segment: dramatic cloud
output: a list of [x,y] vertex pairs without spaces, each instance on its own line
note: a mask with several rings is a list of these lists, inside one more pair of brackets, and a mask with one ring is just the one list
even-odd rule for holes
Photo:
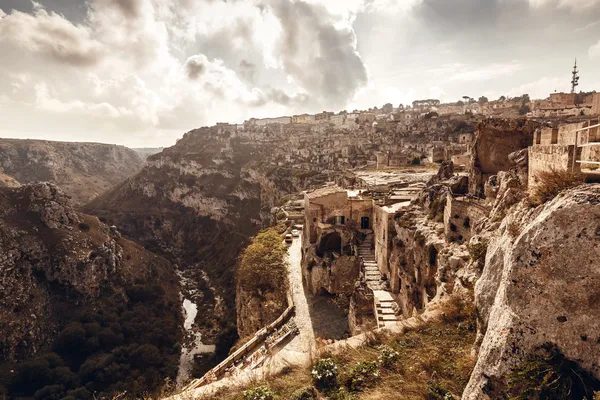
[[39,53],[54,61],[79,66],[88,66],[96,64],[101,60],[104,50],[99,42],[91,38],[91,32],[89,28],[82,26],[77,26],[55,13],[50,13],[36,4],[33,15],[20,12],[14,12],[9,15],[0,14],[0,43],[11,46],[11,51],[18,52]]
[[316,5],[311,5],[301,1],[296,2],[280,1],[272,5],[283,27],[283,41],[279,48],[286,71],[310,93],[324,99],[324,104],[330,107],[343,107],[345,102],[352,98],[358,89],[367,83],[367,72],[364,64],[356,49],[356,38],[353,30],[347,25],[336,26],[326,8]]
[[581,69],[581,90],[600,90],[600,71],[595,67],[600,56],[600,0],[155,0],[87,0],[78,2],[62,0],[0,0],[0,115],[2,135],[113,142],[129,145],[169,145],[186,130],[217,122],[241,122],[248,118],[371,107],[375,105],[408,103],[419,98],[439,97],[442,101],[456,101],[464,95],[517,95],[528,92],[536,98],[554,90],[569,90],[569,73],[576,56]]

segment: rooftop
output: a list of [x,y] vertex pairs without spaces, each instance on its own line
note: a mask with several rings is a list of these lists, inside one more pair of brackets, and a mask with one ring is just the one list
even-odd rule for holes
[[336,185],[330,185],[332,186],[327,186],[322,188],[316,189],[310,192],[306,192],[309,199],[313,199],[339,193],[346,193],[346,190]]

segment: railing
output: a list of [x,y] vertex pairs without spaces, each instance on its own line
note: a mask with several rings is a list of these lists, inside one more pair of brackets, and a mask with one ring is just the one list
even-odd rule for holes
[[235,362],[249,354],[263,343],[268,336],[277,329],[294,313],[295,305],[290,305],[275,321],[255,333],[252,339],[246,343],[232,354],[205,374],[202,378],[193,380],[193,381],[182,389],[181,392],[195,389],[218,379],[225,371],[227,369],[235,364]]

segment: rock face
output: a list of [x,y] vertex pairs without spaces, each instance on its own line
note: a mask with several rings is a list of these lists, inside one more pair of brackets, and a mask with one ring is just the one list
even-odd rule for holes
[[[173,304],[178,304],[178,284],[171,266],[167,261],[126,240],[93,217],[75,212],[69,198],[56,186],[47,182],[22,186],[16,189],[0,188],[0,294],[0,367],[3,362],[17,362],[50,348],[59,330],[63,328],[73,314],[85,310],[101,309],[107,297],[118,296],[122,305],[126,305],[129,299],[124,288],[138,280],[158,280]],[[165,334],[178,334],[178,326],[172,327],[165,323]],[[178,306],[172,312],[181,315]]]
[[235,289],[234,274],[238,255],[248,242],[249,238],[272,222],[272,210],[281,196],[298,190],[291,177],[274,175],[270,166],[272,148],[249,139],[236,136],[235,131],[223,131],[219,128],[203,128],[186,133],[176,145],[148,158],[146,165],[140,172],[83,207],[88,213],[100,216],[149,249],[165,256],[178,265],[184,277],[184,295],[190,297],[200,310],[195,322],[203,334],[203,343],[209,342],[217,337],[235,332]]
[[76,205],[82,204],[92,199],[136,172],[143,166],[143,161],[135,151],[122,146],[94,143],[75,143],[34,140],[0,139],[0,172],[12,177],[22,184],[43,181],[55,183],[67,194],[73,198]]
[[0,174],[0,187],[17,187],[21,185],[13,178],[5,174],[1,173]]
[[469,168],[469,193],[478,196],[483,196],[484,185],[490,176],[495,175],[500,171],[508,171],[514,164],[520,162],[519,156],[509,160],[509,155],[514,152],[525,149],[533,143],[533,137],[535,130],[540,126],[535,122],[525,119],[489,119],[479,123],[476,127],[477,132],[471,147],[471,162]]
[[[507,374],[526,356],[545,343],[553,343],[569,359],[574,361],[596,378],[600,378],[600,335],[600,220],[600,185],[594,184],[572,189],[545,205],[531,210],[522,203],[512,208],[489,243],[483,274],[475,286],[477,307],[480,317],[479,326],[483,340],[479,352],[479,357],[469,383],[463,395],[463,399],[477,399],[496,398],[505,386]],[[513,227],[522,227],[519,231]]]

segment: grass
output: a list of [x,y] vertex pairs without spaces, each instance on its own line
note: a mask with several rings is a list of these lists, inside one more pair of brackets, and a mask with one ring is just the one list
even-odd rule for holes
[[585,183],[585,176],[580,173],[576,173],[565,170],[550,169],[550,170],[538,172],[536,176],[537,180],[537,184],[533,189],[529,198],[530,203],[535,206],[540,205],[552,200],[563,191],[580,185]]
[[[465,388],[476,360],[471,354],[471,349],[475,339],[474,308],[470,302],[458,299],[450,301],[442,307],[443,317],[441,321],[429,323],[420,328],[397,334],[386,332],[376,332],[371,334],[367,344],[356,349],[348,347],[335,354],[323,354],[322,357],[331,357],[339,367],[339,375],[337,387],[328,391],[321,391],[319,398],[332,398],[380,400],[435,399],[435,393],[446,392],[459,396]],[[205,398],[209,400],[242,400],[244,389],[266,385],[282,400],[291,399],[294,392],[312,386],[313,382],[308,368],[288,368],[282,373],[262,381],[254,382],[247,387],[234,390],[230,389]],[[371,363],[378,363],[379,373],[379,377],[363,385],[348,385],[359,371],[369,367]],[[382,345],[398,353],[394,363],[385,367],[379,364]]]

